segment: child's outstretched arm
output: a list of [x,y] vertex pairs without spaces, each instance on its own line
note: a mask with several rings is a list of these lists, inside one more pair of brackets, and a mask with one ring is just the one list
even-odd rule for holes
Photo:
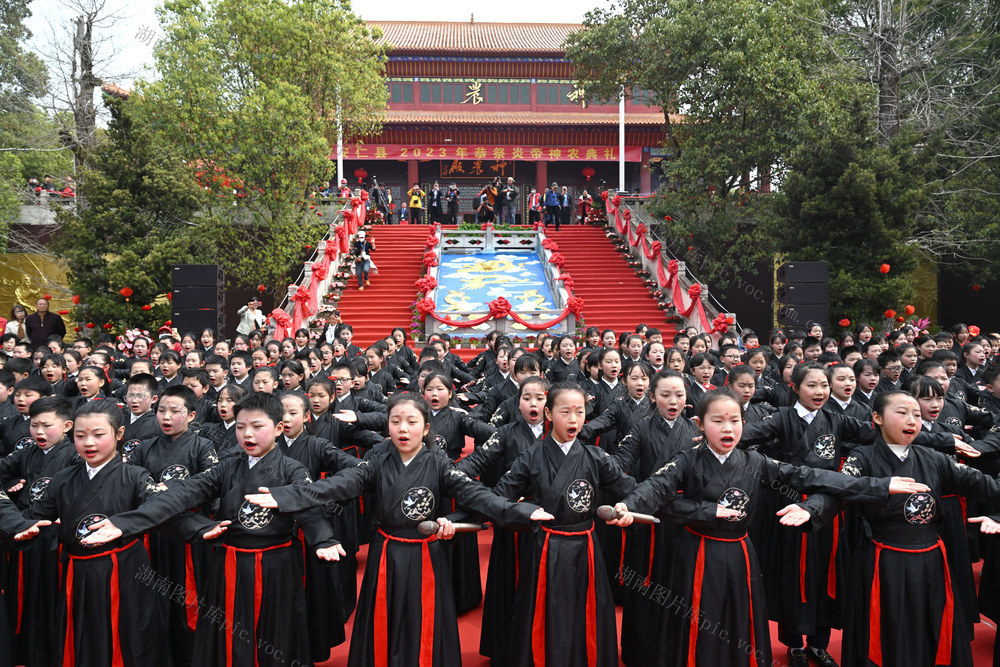
[[324,505],[330,502],[343,502],[360,496],[374,478],[375,468],[370,458],[366,457],[353,468],[346,469],[324,479],[300,486],[291,485],[273,488],[259,487],[259,493],[245,495],[246,500],[262,507],[279,510],[283,512],[296,512]]

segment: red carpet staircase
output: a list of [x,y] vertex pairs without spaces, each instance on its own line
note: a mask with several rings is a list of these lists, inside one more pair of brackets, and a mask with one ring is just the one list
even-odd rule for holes
[[354,328],[354,344],[363,348],[388,335],[394,327],[400,326],[409,331],[412,316],[411,307],[417,293],[414,283],[421,275],[424,246],[430,226],[394,226],[375,226],[369,234],[375,242],[376,250],[372,256],[379,272],[371,277],[372,285],[359,292],[355,276],[350,276],[340,302],[341,318]]
[[563,270],[572,276],[575,284],[574,293],[585,301],[584,315],[587,326],[598,326],[601,330],[609,328],[619,334],[624,331],[632,331],[639,322],[661,330],[668,347],[676,330],[674,325],[665,321],[666,313],[658,308],[643,282],[615,249],[607,237],[603,228],[586,225],[563,226],[557,233],[551,225],[546,233],[558,244],[565,259]]

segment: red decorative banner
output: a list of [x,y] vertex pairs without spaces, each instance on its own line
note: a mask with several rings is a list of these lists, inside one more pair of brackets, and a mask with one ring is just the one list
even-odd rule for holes
[[[615,161],[619,159],[617,146],[566,146],[542,147],[515,145],[492,146],[447,144],[441,145],[349,144],[344,146],[343,159],[384,160],[431,160],[512,161],[520,160],[527,161]],[[625,161],[630,162],[642,162],[641,146],[625,148]],[[334,153],[330,159],[337,159]]]

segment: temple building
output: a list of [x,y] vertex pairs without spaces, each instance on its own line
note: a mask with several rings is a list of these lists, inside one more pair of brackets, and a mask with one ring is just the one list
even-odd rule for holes
[[[344,146],[344,175],[350,183],[370,185],[372,176],[391,191],[395,203],[417,181],[426,191],[435,180],[445,189],[454,182],[461,192],[461,214],[473,213],[476,193],[495,176],[513,177],[521,196],[517,211],[524,212],[524,200],[532,184],[543,190],[553,182],[568,186],[574,201],[585,189],[593,195],[603,181],[609,187],[618,187],[619,104],[596,104],[575,85],[572,64],[567,60],[563,42],[582,24],[369,21],[383,30],[381,41],[390,47],[386,72],[390,98],[381,133]],[[626,189],[649,193],[657,187],[659,171],[649,166],[663,158],[663,110],[649,104],[649,94],[636,90],[625,101]]]

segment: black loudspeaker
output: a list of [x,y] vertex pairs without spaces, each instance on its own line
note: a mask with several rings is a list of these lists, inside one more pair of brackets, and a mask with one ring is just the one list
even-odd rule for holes
[[827,283],[793,283],[780,286],[778,292],[778,301],[787,305],[824,304],[829,302],[829,287]]
[[779,325],[788,327],[803,328],[809,320],[824,325],[828,324],[829,316],[829,279],[828,264],[824,262],[789,262],[780,266],[777,272],[778,281],[777,294],[778,309],[777,320]]
[[198,333],[205,328],[214,329],[220,336],[225,329],[225,310],[224,271],[217,265],[174,265],[172,269],[172,288],[171,295],[173,312],[172,316],[173,326],[183,333],[193,331]]
[[192,287],[197,286],[216,287],[221,291],[225,282],[223,269],[217,265],[173,265],[172,270],[172,283],[173,287],[185,286]]
[[828,283],[829,279],[828,268],[827,262],[789,262],[784,264],[779,267],[777,277],[779,283]]

